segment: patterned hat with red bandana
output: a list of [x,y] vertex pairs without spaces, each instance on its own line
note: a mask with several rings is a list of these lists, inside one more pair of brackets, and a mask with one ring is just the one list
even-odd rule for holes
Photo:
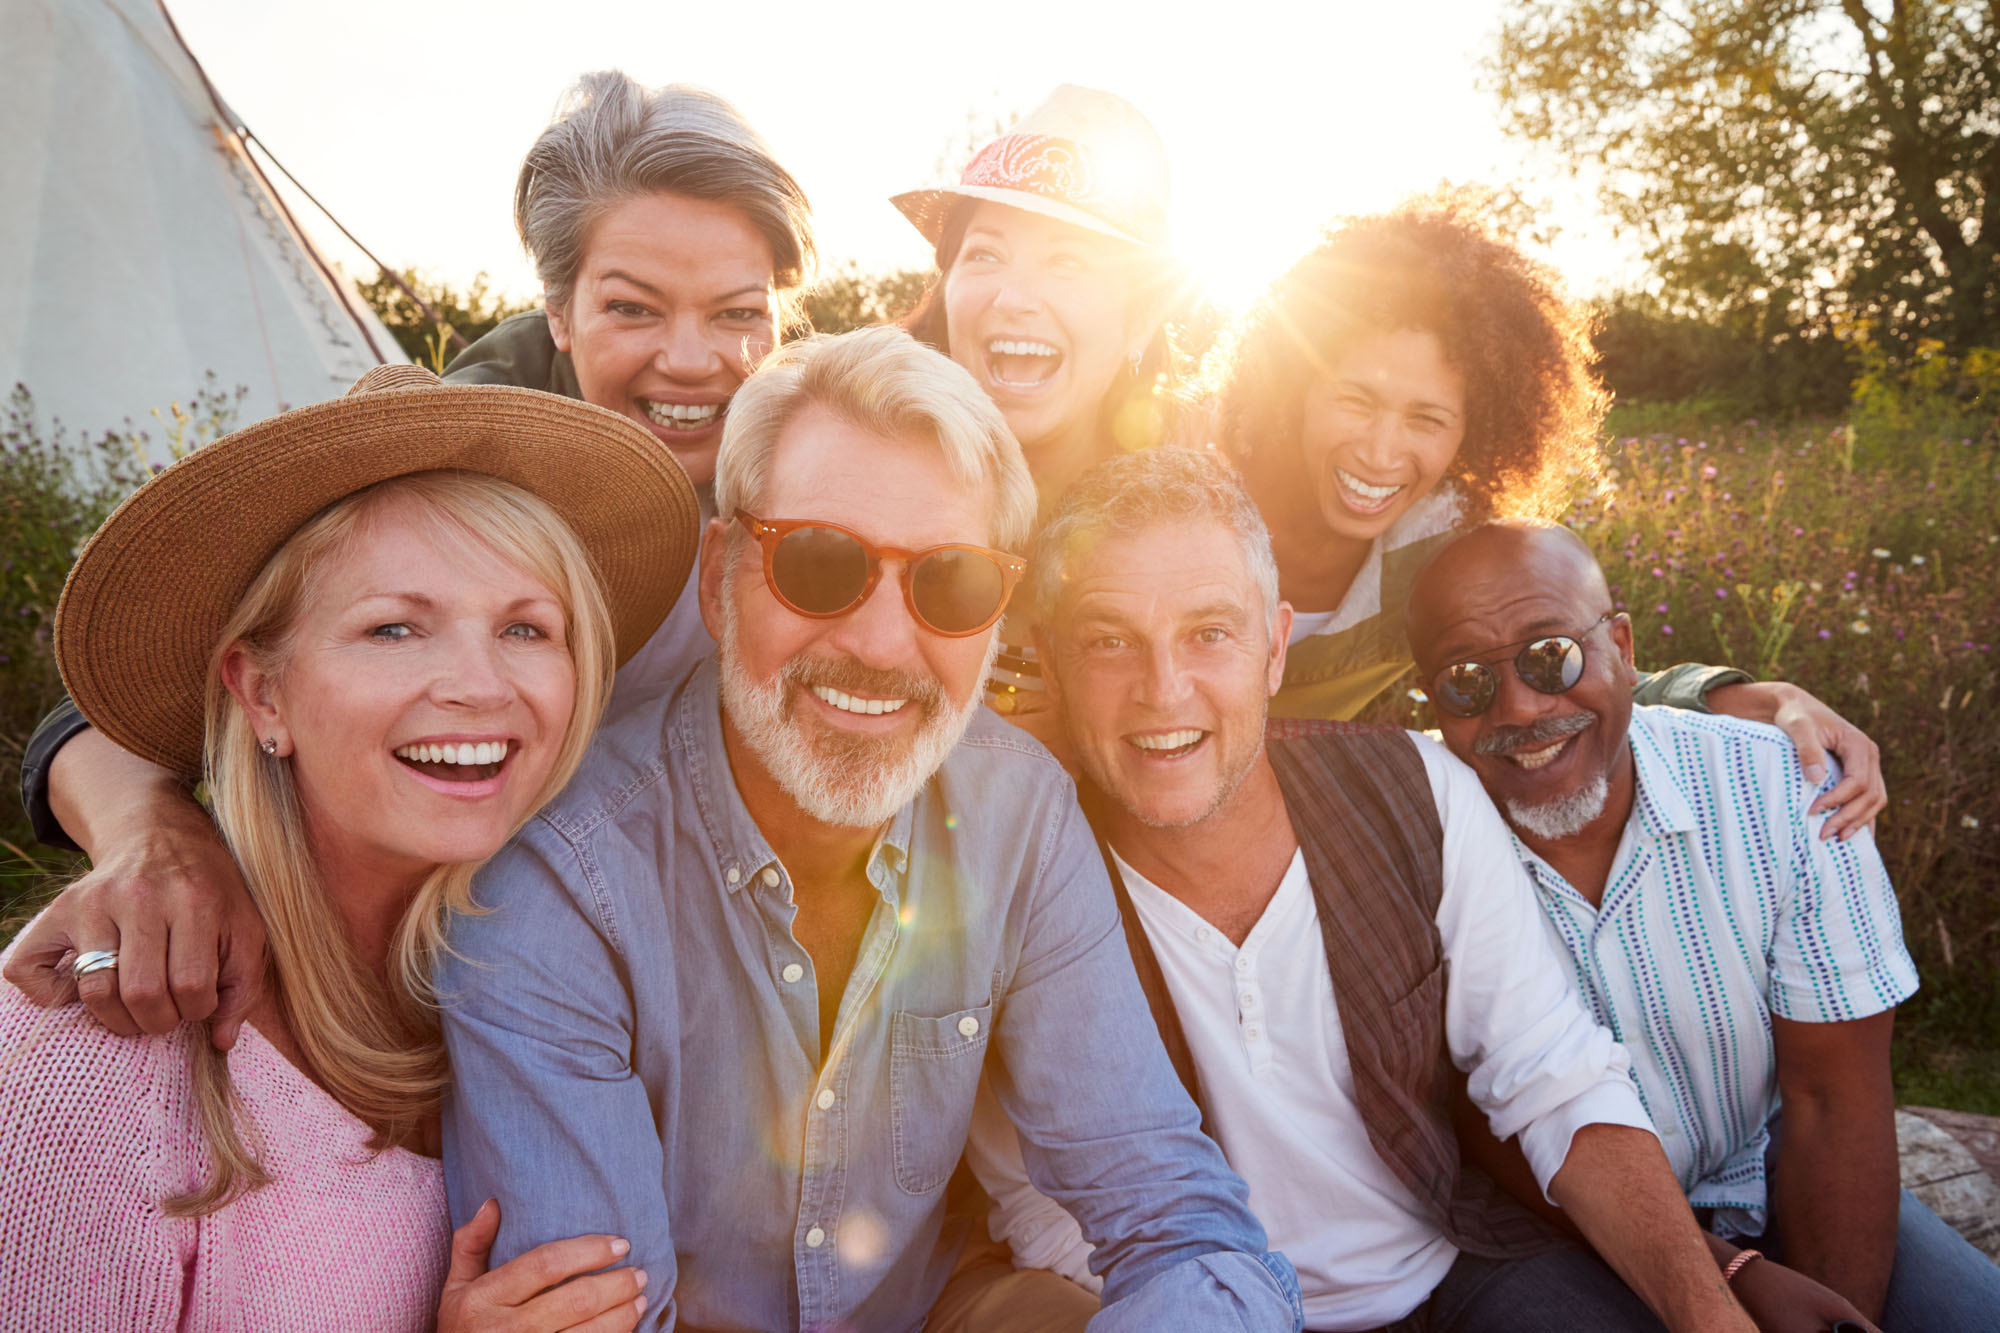
[[1136,108],[1115,94],[1064,84],[1048,100],[975,155],[957,185],[898,194],[891,200],[934,245],[939,242],[952,207],[961,199],[984,200],[1043,215],[1143,246],[1165,246],[1169,172],[1165,146],[1152,126]]

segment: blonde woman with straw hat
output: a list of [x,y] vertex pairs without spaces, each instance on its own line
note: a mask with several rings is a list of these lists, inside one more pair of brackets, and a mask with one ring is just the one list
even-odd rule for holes
[[[544,289],[542,307],[512,317],[463,352],[444,372],[447,384],[518,386],[562,395],[619,413],[661,442],[685,468],[707,512],[716,450],[734,391],[783,335],[804,325],[803,301],[817,255],[807,197],[756,130],[722,97],[687,84],[650,88],[615,70],[582,75],[526,153],[516,183],[513,220]],[[206,816],[187,801],[171,776],[100,743],[76,710],[64,706],[45,719],[22,758],[23,795],[39,839],[92,854],[96,870],[24,933],[5,975],[42,1004],[79,998],[114,1032],[160,1032],[215,1014],[215,1038],[227,1047],[255,986],[262,931]],[[674,683],[713,647],[690,596],[620,669],[612,716]],[[65,964],[72,951],[121,950],[122,968],[73,985]]]
[[[1179,367],[1167,320],[1183,289],[1168,250],[1169,165],[1165,146],[1146,117],[1122,97],[1066,84],[974,156],[956,183],[897,195],[892,202],[934,246],[939,271],[905,328],[968,368],[1002,412],[1023,449],[1045,510],[1083,471],[1114,452],[1156,445],[1176,434],[1184,419],[1173,391]],[[1009,620],[989,686],[989,703],[1018,720],[1041,710],[1041,681],[1028,626]]]
[[[691,564],[698,510],[684,472],[647,432],[607,411],[526,389],[451,387],[412,367],[374,370],[344,398],[273,417],[193,454],[141,487],[84,548],[57,611],[56,652],[68,689],[96,729],[131,753],[208,788],[216,822],[268,927],[270,974],[233,1053],[224,1056],[198,1027],[163,1036],[116,1036],[74,1008],[46,1014],[9,986],[0,993],[0,1264],[8,1274],[7,1328],[630,1329],[644,1310],[643,1273],[609,1267],[630,1247],[608,1235],[557,1241],[486,1273],[499,1208],[491,1202],[452,1238],[436,1151],[447,1071],[428,977],[450,913],[471,910],[471,873],[575,772],[620,661],[658,628]],[[115,950],[75,958],[77,975],[116,970]]]

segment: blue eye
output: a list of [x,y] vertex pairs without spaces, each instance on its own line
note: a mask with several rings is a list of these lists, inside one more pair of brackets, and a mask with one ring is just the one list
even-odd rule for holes
[[399,622],[376,625],[368,631],[369,637],[379,641],[394,642],[406,639],[414,632],[409,625]]
[[516,622],[507,626],[503,633],[507,636],[521,639],[532,640],[544,639],[550,636],[540,627],[527,622]]

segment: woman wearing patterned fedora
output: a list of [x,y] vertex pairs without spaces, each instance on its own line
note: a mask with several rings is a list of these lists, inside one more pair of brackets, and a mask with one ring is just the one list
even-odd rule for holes
[[[1152,446],[1174,433],[1184,417],[1172,392],[1178,368],[1166,318],[1183,286],[1166,250],[1169,173],[1166,149],[1148,120],[1128,102],[1107,92],[1066,85],[975,155],[956,184],[899,194],[892,201],[935,247],[938,273],[905,327],[970,370],[1001,409],[1024,451],[1045,506],[1094,463],[1118,450]],[[1026,626],[1009,624],[989,686],[989,703],[1016,717],[1040,711],[1040,675]]]
[[[680,84],[648,90],[618,71],[588,74],[569,90],[522,163],[515,193],[515,223],[544,288],[544,307],[511,317],[460,355],[445,371],[447,384],[513,385],[578,399],[625,416],[672,451],[693,481],[705,515],[713,511],[709,482],[728,403],[743,379],[787,330],[803,325],[803,296],[816,256],[808,201],[795,180],[736,109],[715,94]],[[219,1009],[218,1041],[231,1042],[261,946],[257,922],[208,821],[163,774],[91,736],[84,716],[64,705],[43,721],[22,760],[22,794],[41,841],[89,852],[98,870],[28,932],[5,975],[33,997],[52,1004],[76,994],[64,965],[67,954],[126,936],[124,970],[85,981],[80,997],[99,1019],[119,1032],[161,1032]],[[654,636],[621,668],[611,707],[613,716],[672,684],[713,648],[692,597],[680,599]],[[221,922],[226,944],[219,978],[213,948],[168,958],[173,926],[198,916]]]
[[[0,1001],[0,1260],[7,1272],[10,1328],[532,1329],[633,1327],[643,1308],[643,1274],[609,1268],[628,1247],[608,1235],[557,1241],[489,1273],[484,1263],[500,1221],[493,1202],[449,1238],[437,1130],[447,1071],[428,977],[449,914],[470,909],[470,875],[576,770],[618,665],[653,633],[678,594],[693,556],[699,514],[687,476],[649,433],[610,411],[522,388],[445,386],[413,366],[373,370],[344,398],[278,415],[187,456],[138,490],[87,544],[67,582],[54,627],[57,660],[73,698],[103,737],[186,781],[205,780],[215,820],[268,927],[270,976],[231,1055],[222,1055],[203,1028],[121,1038],[73,1008],[47,1014],[9,987]],[[75,958],[79,977],[117,970],[116,944]]]

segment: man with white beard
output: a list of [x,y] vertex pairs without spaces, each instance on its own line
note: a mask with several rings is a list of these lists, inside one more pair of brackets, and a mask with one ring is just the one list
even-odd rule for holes
[[[456,922],[439,982],[453,1081],[444,1141],[451,1212],[462,1221],[492,1195],[503,1209],[496,1264],[553,1237],[598,1232],[624,1237],[649,1280],[643,1328],[905,1329],[923,1325],[959,1264],[964,1228],[947,1223],[944,1189],[961,1156],[983,1066],[1026,1137],[1034,1179],[1071,1209],[1107,1258],[1104,1328],[1299,1328],[1296,1275],[1266,1238],[1158,1043],[1132,1039],[1150,1023],[1104,868],[1062,770],[1041,747],[978,707],[999,619],[1020,574],[1035,492],[1005,421],[966,371],[890,328],[781,348],[734,396],[717,463],[717,516],[706,532],[698,593],[720,652],[666,697],[608,725],[575,781],[479,877],[480,914]],[[957,1327],[1047,1328],[1029,1296],[1005,1301],[1006,1319]]]
[[[1439,553],[1413,584],[1408,628],[1413,652],[1447,746],[1474,770],[1514,831],[1517,852],[1590,1009],[1627,1046],[1637,1087],[1690,1202],[1713,1234],[1711,1246],[1743,1284],[1757,1280],[1765,1253],[1842,1295],[1886,1331],[1988,1329],[2000,1307],[2000,1272],[1905,1190],[1900,1192],[1889,1053],[1894,1007],[1917,989],[1894,895],[1870,832],[1830,840],[1814,807],[1840,776],[1807,780],[1792,743],[1774,726],[1632,703],[1633,634],[1585,543],[1563,526],[1501,522],[1473,530]],[[1473,1155],[1534,1203],[1516,1148],[1488,1140]]]

